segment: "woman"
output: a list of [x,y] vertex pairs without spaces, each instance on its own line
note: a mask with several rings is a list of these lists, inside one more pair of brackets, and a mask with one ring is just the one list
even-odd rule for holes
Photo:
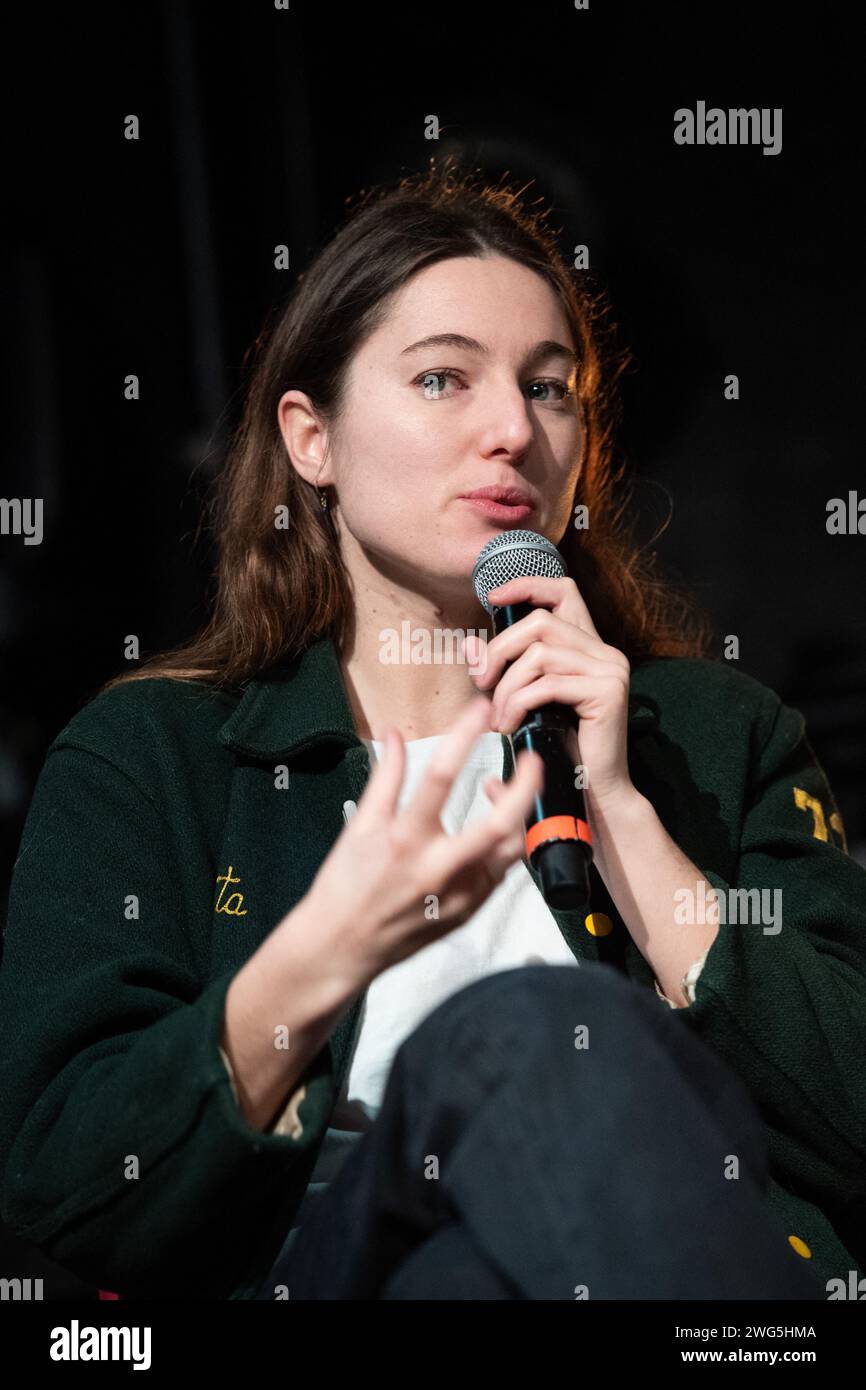
[[[240,428],[220,487],[220,583],[212,621],[196,641],[111,682],[54,740],[35,791],[12,884],[2,987],[5,1071],[3,1219],[60,1263],[127,1298],[827,1297],[866,1249],[866,1094],[861,1063],[866,1005],[866,875],[845,853],[841,821],[797,715],[761,684],[704,655],[706,628],[640,557],[613,499],[613,387],[618,371],[598,294],[564,267],[543,217],[509,190],[432,164],[429,172],[367,195],[260,337]],[[542,776],[534,754],[511,763],[507,737],[527,711],[554,699],[576,710],[594,856],[590,913],[547,909],[523,849],[523,822]],[[567,558],[568,579],[514,581],[492,601],[529,601],[534,612],[495,638],[471,589],[472,564],[485,541],[514,523],[545,534]],[[406,621],[411,632],[481,632],[452,664],[386,660]],[[745,920],[730,909],[740,888],[751,905],[780,890],[785,913]],[[516,488],[528,509],[485,503],[466,494]]]

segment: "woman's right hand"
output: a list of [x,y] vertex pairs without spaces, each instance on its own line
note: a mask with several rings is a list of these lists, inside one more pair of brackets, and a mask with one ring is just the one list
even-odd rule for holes
[[347,988],[364,989],[376,975],[466,922],[490,895],[524,851],[526,817],[543,784],[543,762],[537,753],[523,752],[517,757],[513,776],[496,799],[489,815],[451,836],[439,820],[456,777],[476,739],[490,728],[490,700],[484,695],[471,699],[439,743],[412,800],[405,808],[397,810],[406,765],[403,738],[395,729],[386,730],[382,758],[375,766],[355,810],[312,882],[304,905],[326,932],[334,966],[347,975]]

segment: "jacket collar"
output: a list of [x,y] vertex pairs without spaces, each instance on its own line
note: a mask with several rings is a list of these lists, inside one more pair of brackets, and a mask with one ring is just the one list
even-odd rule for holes
[[253,679],[246,686],[238,704],[218,733],[220,743],[248,756],[263,757],[295,754],[327,741],[353,747],[359,742],[335,647],[331,638],[323,636],[313,642],[300,655],[261,679]]
[[[267,758],[292,755],[324,743],[335,743],[347,747],[363,746],[356,730],[337,652],[331,637],[326,635],[315,640],[298,656],[262,679],[253,679],[247,684],[235,709],[219,730],[219,742],[245,756]],[[642,731],[656,723],[656,710],[637,694],[629,696],[629,730]]]

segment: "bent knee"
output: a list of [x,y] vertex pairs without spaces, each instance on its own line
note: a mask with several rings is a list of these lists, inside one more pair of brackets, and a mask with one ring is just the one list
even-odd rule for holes
[[[654,993],[606,963],[590,961],[579,965],[535,964],[500,970],[474,981],[458,990],[434,1009],[414,1032],[426,1039],[443,1030],[450,1034],[459,1029],[463,1020],[470,1020],[475,1028],[489,1015],[492,1028],[505,1017],[511,1022],[525,1016],[528,1024],[541,1018],[552,1022],[560,1014],[572,1021],[579,1015],[581,1021],[588,1024],[626,1016],[639,1025],[643,1018],[658,1020],[660,1002]],[[666,1015],[670,1006],[664,1005]]]

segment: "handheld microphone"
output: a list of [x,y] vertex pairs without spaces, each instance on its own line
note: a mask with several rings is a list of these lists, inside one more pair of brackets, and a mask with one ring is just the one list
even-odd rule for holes
[[[525,822],[527,856],[539,876],[543,896],[550,907],[588,910],[590,897],[589,866],[592,858],[591,837],[581,789],[575,785],[575,769],[579,762],[577,735],[580,721],[572,708],[553,701],[527,713],[519,728],[509,735],[514,762],[522,748],[537,752],[544,762],[544,783]],[[526,576],[563,577],[568,571],[558,549],[542,535],[528,530],[509,530],[494,536],[480,551],[473,570],[473,582],[477,598],[493,620],[496,635],[534,610],[528,601],[496,607],[487,601],[487,592],[512,579]]]

